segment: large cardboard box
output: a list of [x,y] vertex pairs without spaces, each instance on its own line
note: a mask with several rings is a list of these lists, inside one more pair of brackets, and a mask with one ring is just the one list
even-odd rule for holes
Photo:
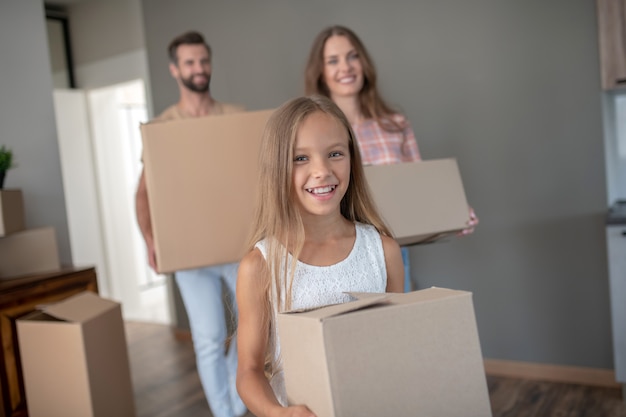
[[18,189],[0,189],[0,237],[23,230],[25,229],[24,220],[24,207],[22,191]]
[[319,417],[379,417],[383,416],[404,417],[487,417],[492,415],[479,339],[470,292],[431,288],[404,294],[365,295],[357,301],[310,311],[278,314],[278,327],[289,404],[305,404]]
[[466,228],[469,220],[469,208],[457,162],[454,158],[449,158],[390,165],[366,166],[364,170],[375,201],[385,220],[400,245],[407,245],[432,241],[454,234]]
[[102,298],[91,292],[83,292],[58,303],[46,306],[17,320],[17,329],[28,411],[30,417],[135,417],[134,395],[132,387],[127,347],[120,305],[113,301]]
[[10,279],[32,274],[56,271],[60,269],[60,260],[58,252],[55,229],[52,227],[43,227],[41,228],[29,229],[19,232],[13,233],[4,237],[0,237],[0,279]]
[[[239,261],[244,254],[254,210],[258,172],[258,155],[262,133],[266,122],[273,110],[266,110],[146,124],[142,125],[143,157],[159,273]],[[401,244],[405,245],[434,240],[463,229],[469,219],[469,210],[456,160],[442,159],[404,164],[366,167],[365,171],[377,204]]]
[[141,126],[143,142],[143,159],[159,273],[238,261],[244,255],[245,245],[254,211],[254,207],[260,139],[267,120],[273,111],[267,110],[145,124]]

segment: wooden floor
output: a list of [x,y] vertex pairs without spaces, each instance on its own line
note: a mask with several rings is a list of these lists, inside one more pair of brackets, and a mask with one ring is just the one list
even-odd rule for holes
[[[206,417],[211,415],[203,393],[195,367],[195,360],[191,341],[177,340],[169,327],[159,324],[127,322],[126,328],[136,403],[137,417]],[[493,417],[626,417],[626,405],[623,403],[621,389],[604,388],[487,376]],[[255,417],[248,413],[247,417]]]

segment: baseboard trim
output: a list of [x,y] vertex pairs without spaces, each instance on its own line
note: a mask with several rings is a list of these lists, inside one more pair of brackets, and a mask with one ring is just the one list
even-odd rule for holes
[[546,364],[513,361],[492,359],[484,359],[486,375],[527,379],[539,380],[606,387],[611,388],[620,388],[622,385],[615,380],[615,371],[608,369],[604,369],[580,367]]

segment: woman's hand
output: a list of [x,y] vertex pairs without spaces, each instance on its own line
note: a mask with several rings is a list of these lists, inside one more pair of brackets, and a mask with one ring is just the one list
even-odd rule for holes
[[461,237],[462,236],[468,235],[474,232],[475,228],[479,223],[479,220],[476,214],[471,206],[470,205],[469,210],[470,218],[467,223],[468,227],[457,233],[457,236]]

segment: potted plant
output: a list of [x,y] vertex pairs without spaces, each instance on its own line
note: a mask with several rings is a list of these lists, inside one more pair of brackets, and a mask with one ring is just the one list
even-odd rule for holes
[[0,148],[0,189],[3,189],[4,182],[6,171],[14,166],[13,161],[13,154],[11,150],[2,145]]

